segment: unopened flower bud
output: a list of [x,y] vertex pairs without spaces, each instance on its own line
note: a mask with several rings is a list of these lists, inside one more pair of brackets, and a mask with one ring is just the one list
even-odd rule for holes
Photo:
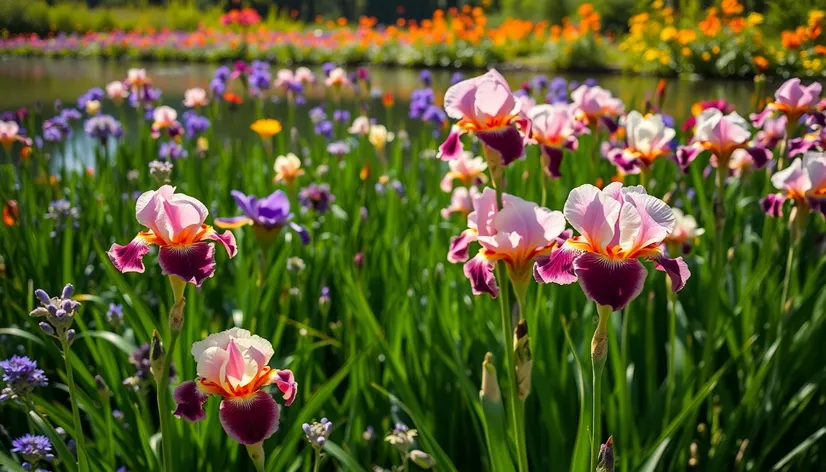
[[424,469],[429,469],[433,467],[436,463],[434,459],[428,454],[420,450],[412,450],[409,454],[409,458],[418,466]]
[[518,394],[519,399],[524,401],[529,395],[531,388],[532,355],[530,348],[530,340],[528,334],[528,328],[525,320],[520,320],[514,331],[514,343],[515,365]]
[[488,352],[483,363],[480,397],[488,400],[494,403],[501,403],[501,393],[498,381],[496,369],[492,361],[492,354]]
[[48,294],[48,293],[41,289],[38,289],[34,292],[39,301],[40,301],[44,304],[49,304],[50,302],[50,298]]
[[164,357],[164,353],[159,334],[156,329],[153,333],[150,350],[150,370],[157,383],[161,383],[160,379],[162,375]]
[[108,389],[103,379],[100,375],[96,375],[94,378],[98,391],[102,393],[107,392],[108,392]]
[[596,468],[596,472],[614,472],[614,461],[613,440],[610,435],[608,439],[600,448],[598,455],[598,463]]
[[70,299],[73,293],[73,288],[72,284],[66,284],[66,285],[63,289],[61,296],[62,299]]
[[175,333],[180,333],[184,322],[184,317],[185,297],[182,297],[175,302],[172,307],[169,314],[169,324],[170,332]]
[[55,331],[53,327],[49,324],[45,322],[40,322],[39,325],[40,329],[46,334],[51,336],[55,336]]
[[68,329],[66,333],[66,339],[69,345],[71,345],[76,337],[76,333],[74,329]]
[[59,319],[63,319],[67,314],[67,311],[63,309],[58,309],[54,314],[55,317]]

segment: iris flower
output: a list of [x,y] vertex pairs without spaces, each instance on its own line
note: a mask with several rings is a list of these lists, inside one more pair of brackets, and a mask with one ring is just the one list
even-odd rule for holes
[[790,123],[796,123],[799,118],[805,114],[816,112],[822,89],[822,85],[818,82],[814,82],[808,86],[802,86],[800,78],[794,78],[788,80],[779,87],[775,94],[775,100],[768,106],[787,116]]
[[274,170],[276,174],[274,178],[274,183],[284,182],[289,185],[306,172],[301,167],[301,161],[294,153],[289,153],[285,156],[278,156],[274,163]]
[[676,134],[675,130],[665,125],[662,115],[657,114],[644,116],[636,111],[631,111],[625,118],[625,132],[626,136],[625,147],[612,149],[609,153],[609,160],[616,163],[623,162],[623,169],[627,174],[631,170],[638,172],[642,170],[648,170],[657,158],[670,155],[672,151],[672,141]]
[[[521,101],[517,100],[503,76],[496,69],[492,69],[484,75],[459,82],[447,89],[444,99],[444,108],[450,118],[459,120],[443,144],[439,147],[440,157],[444,160],[456,159],[463,150],[460,138],[461,133],[471,133],[476,135],[486,147],[499,155],[502,165],[506,165],[524,155],[525,137],[530,135],[530,122],[521,110]],[[518,130],[514,125],[520,126]]]
[[269,341],[240,328],[232,328],[225,331],[209,335],[205,340],[193,343],[191,352],[197,363],[197,377],[195,381],[184,382],[175,389],[174,396],[177,406],[174,412],[175,416],[194,422],[204,420],[206,415],[203,405],[212,394],[223,397],[219,410],[220,422],[227,434],[238,442],[247,445],[258,444],[273,435],[278,429],[280,417],[280,407],[269,392],[264,391],[264,387],[275,384],[282,393],[286,406],[291,405],[297,394],[297,383],[291,370],[272,369],[267,365],[275,352]]
[[810,210],[820,211],[826,215],[826,153],[808,153],[802,158],[795,158],[788,167],[775,173],[771,178],[772,184],[783,193],[771,194],[760,203],[765,212],[776,217],[782,216],[782,206],[786,199],[792,199],[799,210],[806,213]]
[[532,141],[539,145],[543,158],[545,171],[548,176],[554,178],[561,177],[560,169],[565,149],[576,150],[578,146],[577,135],[590,131],[576,120],[574,107],[566,104],[543,104],[531,108],[528,115],[532,123]]
[[666,272],[671,279],[674,292],[681,290],[690,276],[689,269],[682,258],[670,259],[663,254],[662,243],[674,230],[676,222],[672,209],[661,200],[647,194],[642,186],[624,187],[616,181],[601,190],[590,184],[583,185],[572,190],[564,206],[565,218],[580,234],[566,240],[562,247],[537,261],[534,276],[538,283],[568,284],[578,281],[587,297],[600,305],[609,306],[615,311],[620,310],[641,293],[647,273],[639,258],[655,260],[657,269]]
[[456,159],[449,161],[449,170],[441,180],[440,187],[444,192],[450,192],[453,187],[454,180],[459,180],[463,186],[468,187],[478,184],[482,184],[486,182],[487,178],[484,173],[487,169],[487,164],[484,158],[480,157],[473,157],[473,154],[469,152],[463,152]]
[[620,99],[614,97],[611,92],[596,85],[590,86],[586,84],[578,87],[571,93],[572,105],[576,109],[577,117],[592,129],[596,129],[597,125],[602,122],[610,132],[614,132],[617,128],[614,119],[624,113],[624,105]]
[[265,244],[271,242],[286,225],[297,233],[305,246],[311,240],[308,231],[303,227],[291,221],[294,215],[290,211],[290,200],[284,192],[277,190],[264,199],[259,199],[254,196],[245,194],[234,189],[231,194],[237,205],[244,215],[230,218],[216,218],[215,223],[219,228],[230,229],[239,228],[251,224],[255,233],[260,242]]
[[205,106],[209,103],[207,96],[207,92],[202,88],[193,88],[185,90],[185,97],[183,103],[185,107],[192,108],[196,108],[200,107]]
[[[502,210],[498,209],[496,192],[489,187],[473,198],[473,211],[468,216],[468,229],[451,240],[448,261],[455,263],[465,261],[464,272],[470,281],[474,295],[486,293],[495,298],[500,292],[493,273],[494,263],[501,260],[505,262],[509,276],[517,290],[521,291],[527,288],[534,261],[539,257],[549,254],[564,241],[565,220],[561,212],[540,207],[536,204],[508,194],[502,194]],[[468,261],[469,244],[477,240],[481,247],[480,253]]]
[[200,286],[204,280],[213,276],[215,271],[214,246],[208,241],[219,241],[231,258],[237,253],[236,240],[230,231],[220,234],[204,222],[209,212],[199,200],[184,194],[175,193],[175,187],[164,185],[156,191],[147,191],[138,198],[136,205],[136,219],[149,230],[140,232],[126,247],[114,243],[108,252],[109,257],[116,269],[122,272],[144,272],[143,258],[149,251],[149,245],[154,244],[160,247],[158,260],[164,275],[176,276],[186,282]]

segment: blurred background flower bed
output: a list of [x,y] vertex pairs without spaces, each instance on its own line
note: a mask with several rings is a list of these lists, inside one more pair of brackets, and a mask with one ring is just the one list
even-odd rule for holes
[[328,61],[351,64],[368,63],[408,67],[477,68],[493,64],[567,71],[616,71],[667,76],[750,77],[755,75],[823,77],[826,64],[826,44],[821,33],[825,10],[817,8],[817,0],[771,2],[727,0],[713,2],[692,0],[678,2],[621,0],[599,0],[592,2],[503,0],[498,2],[451,0],[400,1],[396,2],[342,0],[223,2],[215,0],[182,1],[66,0],[9,0],[0,5],[0,54],[6,55],[172,61],[220,62],[233,59],[263,60],[290,65],[294,63],[319,64]]

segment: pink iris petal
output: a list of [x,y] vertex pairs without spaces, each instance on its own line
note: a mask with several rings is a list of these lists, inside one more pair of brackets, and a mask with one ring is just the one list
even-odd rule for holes
[[542,256],[538,257],[534,266],[534,279],[539,283],[553,283],[566,285],[577,281],[577,277],[574,267],[574,260],[581,255],[582,251],[570,248],[565,245],[553,251],[549,256]]
[[278,370],[275,382],[276,385],[283,394],[286,406],[290,406],[296,398],[298,385],[291,370]]
[[493,272],[494,266],[492,262],[488,261],[485,257],[480,254],[465,263],[463,270],[466,277],[470,280],[473,294],[478,295],[484,293],[488,293],[492,298],[496,298],[499,294],[499,289]]
[[518,113],[521,102],[515,99],[507,83],[494,80],[484,80],[477,87],[475,92],[474,107],[474,116],[477,121],[483,123],[495,118],[505,118]]
[[454,128],[447,137],[445,141],[438,147],[438,157],[442,160],[450,160],[457,159],[462,153],[464,149],[460,138],[461,134],[460,130]]
[[251,445],[264,441],[273,435],[278,429],[280,417],[280,408],[271,395],[264,391],[260,390],[245,397],[225,398],[221,403],[219,413],[221,424],[228,435],[242,444]]
[[247,366],[243,355],[236,345],[235,340],[231,340],[227,349],[228,356],[226,364],[226,379],[232,386],[242,385],[242,381],[245,380],[245,375],[247,370]]
[[571,225],[575,229],[596,249],[603,249],[614,239],[615,226],[619,217],[621,204],[592,185],[586,184],[572,190],[564,206],[564,216]]
[[588,299],[605,306],[611,306],[614,311],[622,310],[627,304],[641,293],[647,273],[645,268],[637,259],[615,260],[590,252],[585,252],[574,260],[574,267],[579,283]]
[[783,218],[783,205],[786,199],[782,193],[778,193],[776,194],[770,194],[760,200],[761,209],[768,215],[772,217],[779,218]]
[[803,195],[812,189],[812,182],[808,173],[804,167],[800,158],[793,160],[788,167],[775,173],[771,178],[772,184],[778,189]]
[[148,191],[143,193],[138,199],[136,203],[136,218],[139,223],[151,229],[157,236],[163,236],[157,222],[163,218],[163,201],[174,194],[175,188],[169,185],[163,185],[156,191]]
[[211,346],[204,350],[196,357],[197,363],[196,370],[198,377],[218,385],[223,385],[226,381],[226,374],[229,357],[228,352],[223,348],[216,346]]
[[203,407],[204,403],[208,400],[208,395],[199,388],[197,383],[193,381],[188,381],[179,385],[174,392],[174,399],[177,405],[173,414],[177,417],[186,419],[187,421],[196,422],[205,419],[206,413]]
[[249,218],[245,216],[235,216],[237,217],[219,218],[215,218],[214,222],[217,227],[224,229],[236,229],[245,226],[253,224],[253,221]]
[[130,272],[134,272],[143,273],[145,269],[143,262],[143,258],[149,251],[149,245],[143,237],[138,236],[125,246],[113,244],[107,254],[117,270],[123,273]]
[[501,156],[501,165],[507,165],[520,158],[524,155],[524,139],[518,130],[512,126],[507,126],[500,129],[489,131],[477,131],[476,135],[486,146],[495,151]]
[[803,87],[799,78],[794,78],[787,81],[776,91],[775,96],[777,102],[787,106],[793,111],[814,109],[818,102],[822,87],[820,83],[815,82],[807,87]]
[[227,252],[230,258],[234,257],[237,252],[237,246],[234,234],[230,231],[226,231],[222,234],[220,234],[211,228],[202,235],[202,240],[210,240],[219,242]]
[[469,254],[469,244],[477,240],[477,230],[469,229],[462,232],[459,236],[453,237],[451,239],[447,258],[449,262],[454,263],[467,261]]
[[450,118],[459,120],[467,116],[472,116],[474,111],[475,94],[480,78],[477,77],[459,82],[448,88],[445,94],[444,101],[444,105],[445,111]]
[[803,162],[812,185],[812,190],[819,190],[826,187],[826,154],[821,153],[819,154],[811,154],[804,157]]
[[671,259],[664,256],[660,256],[653,259],[655,262],[655,268],[666,273],[670,277],[672,284],[672,291],[675,293],[681,290],[685,285],[691,274],[686,263],[685,262],[682,257]]
[[554,179],[557,179],[561,177],[561,166],[564,155],[564,151],[560,148],[542,145],[540,149],[545,160],[545,164],[544,169],[547,176]]
[[215,270],[214,245],[202,242],[177,247],[171,246],[164,246],[160,248],[158,260],[164,275],[175,275],[187,282],[200,287],[204,280],[213,276]]
[[622,249],[631,252],[648,246],[655,243],[660,243],[669,234],[673,231],[676,221],[673,213],[670,207],[660,199],[643,193],[631,192],[624,192],[625,202],[621,209],[619,222],[620,234],[619,244]]
[[486,187],[481,194],[475,197],[473,201],[473,205],[474,211],[468,215],[468,228],[477,228],[479,236],[487,236],[495,234],[497,230],[493,226],[494,218],[498,212],[498,208],[495,189]]

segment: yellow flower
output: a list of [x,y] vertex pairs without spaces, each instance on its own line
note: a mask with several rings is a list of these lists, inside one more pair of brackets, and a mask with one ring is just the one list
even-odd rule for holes
[[720,47],[716,45],[712,47],[712,52],[714,55],[718,55],[720,52]]
[[686,47],[683,47],[681,50],[681,54],[685,57],[687,57],[691,55],[691,52],[690,48]]
[[664,4],[662,0],[655,0],[652,4],[652,8],[656,10],[662,9],[664,5]]
[[703,51],[702,56],[703,61],[709,61],[711,57],[710,53],[708,52],[704,52]]
[[759,25],[763,23],[764,19],[763,15],[759,13],[754,12],[749,14],[746,20],[748,25],[753,27]]
[[270,138],[282,131],[282,126],[280,122],[276,120],[272,119],[260,119],[251,124],[251,129],[257,133],[260,137],[265,138]]
[[654,49],[650,49],[645,52],[644,57],[645,61],[654,61],[658,59],[659,55],[659,51]]
[[660,34],[660,39],[665,42],[670,41],[676,37],[677,37],[678,33],[676,28],[672,26],[667,26],[669,27],[664,28]]
[[669,56],[664,54],[660,58],[660,63],[663,65],[668,65],[671,61]]

